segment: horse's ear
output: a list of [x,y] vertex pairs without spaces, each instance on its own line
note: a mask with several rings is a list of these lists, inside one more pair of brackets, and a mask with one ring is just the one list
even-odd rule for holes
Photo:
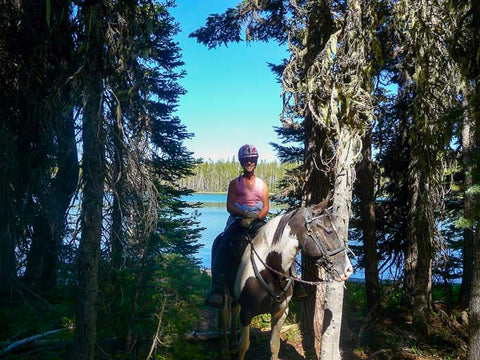
[[327,206],[330,200],[330,195],[328,195],[323,201],[316,205],[315,205],[313,209],[314,213],[319,213],[323,211]]

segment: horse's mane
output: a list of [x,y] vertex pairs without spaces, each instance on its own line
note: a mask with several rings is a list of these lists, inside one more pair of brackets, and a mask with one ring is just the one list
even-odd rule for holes
[[[259,231],[256,235],[253,241],[254,245],[258,245],[264,239],[269,237],[263,234],[268,231],[273,232],[271,242],[269,241],[270,245],[275,245],[279,243],[282,237],[283,231],[286,225],[290,219],[299,209],[295,209],[285,213],[277,215],[268,221]],[[271,229],[274,228],[275,230]]]

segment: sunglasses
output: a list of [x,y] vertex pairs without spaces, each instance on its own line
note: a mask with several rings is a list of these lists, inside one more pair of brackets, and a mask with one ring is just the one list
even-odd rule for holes
[[244,158],[240,161],[245,164],[249,162],[253,163],[257,163],[257,160],[259,160],[255,157],[246,157],[248,158]]

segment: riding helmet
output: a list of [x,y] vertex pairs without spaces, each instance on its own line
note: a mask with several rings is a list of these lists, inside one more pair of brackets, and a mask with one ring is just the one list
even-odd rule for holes
[[253,158],[257,159],[259,155],[258,156],[258,152],[255,146],[248,144],[246,144],[241,147],[240,148],[238,152],[238,159],[241,160],[247,158]]

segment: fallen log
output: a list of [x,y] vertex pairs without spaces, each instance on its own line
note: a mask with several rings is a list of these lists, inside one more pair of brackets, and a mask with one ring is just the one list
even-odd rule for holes
[[[26,341],[28,338],[17,341],[16,343],[7,344],[4,342],[0,344],[0,346],[4,346],[8,345],[8,347],[0,351],[0,359],[5,353],[15,351],[13,352],[24,354],[30,351],[37,351],[49,348],[54,348],[71,346],[73,343],[73,338],[55,338],[47,339],[37,338],[33,340]],[[104,346],[119,346],[123,340],[119,338],[104,338],[99,340],[98,339],[98,344]],[[23,343],[18,344],[19,341]],[[11,346],[15,344],[15,346]]]
[[189,341],[204,341],[213,340],[218,338],[223,335],[221,331],[203,332],[199,332],[193,331],[190,333],[185,334],[185,339]]
[[0,351],[0,356],[1,356],[17,348],[25,346],[30,344],[40,339],[50,335],[72,330],[71,328],[63,328],[61,329],[53,330],[45,332],[46,333],[39,334],[22,339],[14,342],[10,344],[5,348],[1,350]]
[[[205,341],[214,340],[222,336],[223,332],[221,331],[216,331],[198,332],[194,330],[192,332],[184,334],[184,338],[188,341]],[[257,329],[251,329],[250,334],[251,337],[254,338],[259,335],[263,333],[264,332]],[[230,331],[227,331],[227,334],[230,335]]]

